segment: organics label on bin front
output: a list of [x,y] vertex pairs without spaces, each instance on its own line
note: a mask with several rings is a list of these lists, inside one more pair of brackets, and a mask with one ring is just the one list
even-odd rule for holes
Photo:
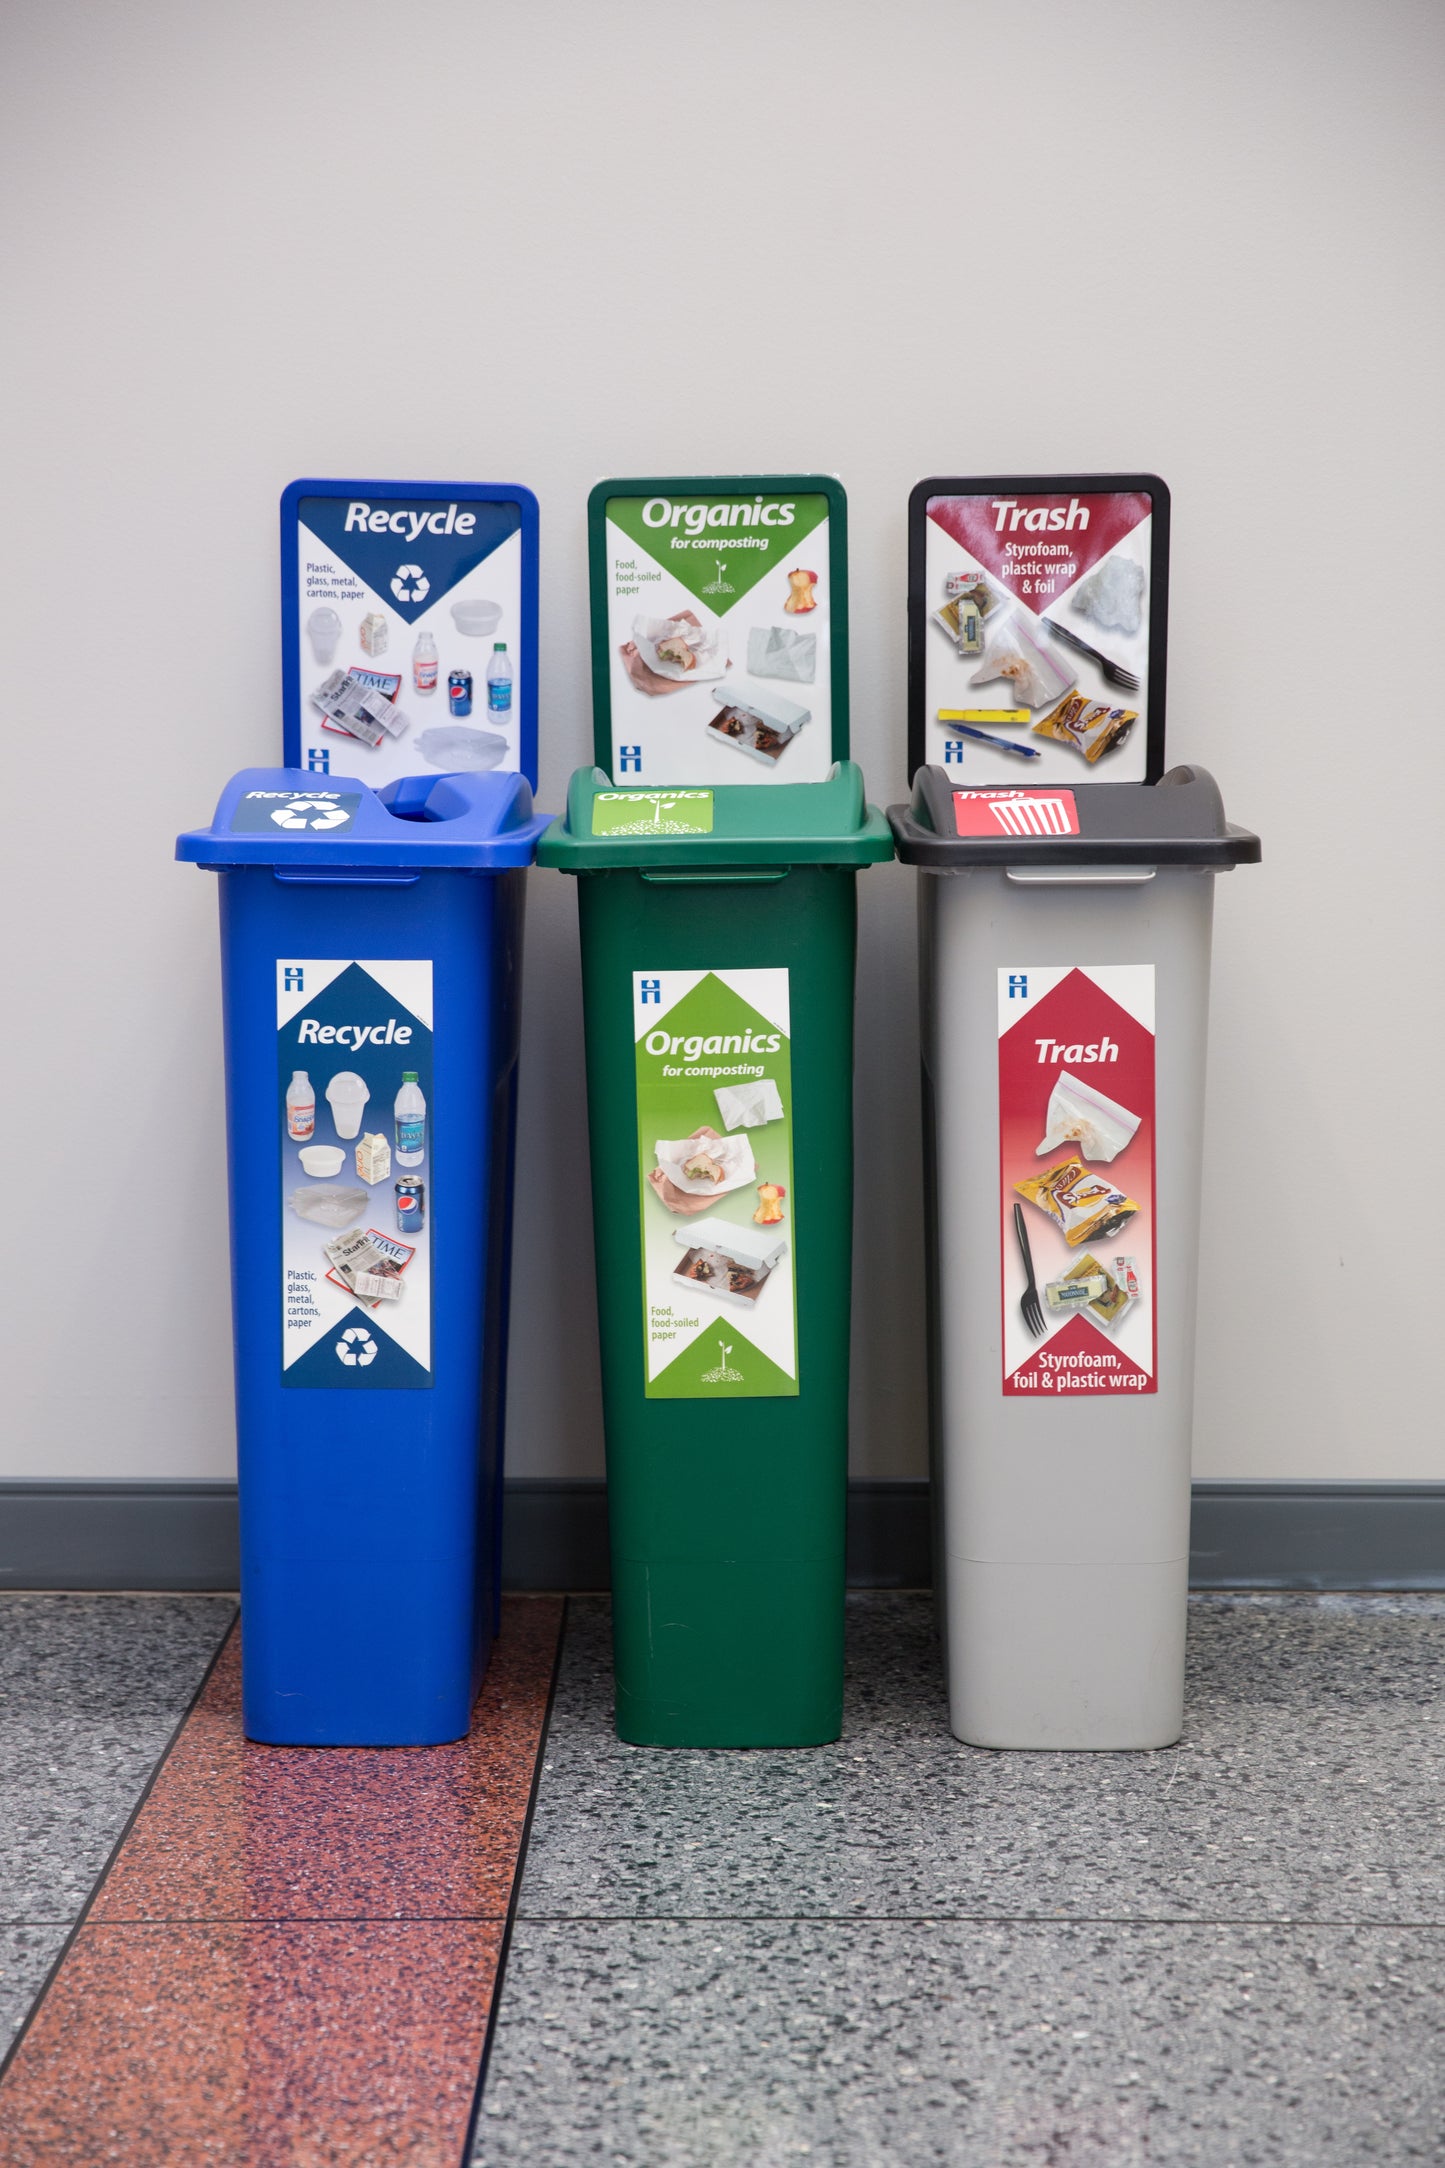
[[821,488],[745,488],[734,494],[701,494],[681,480],[646,494],[611,494],[593,539],[594,638],[606,642],[596,664],[600,699],[612,719],[607,769],[618,785],[793,783],[826,779],[834,762],[834,592],[843,572],[830,555],[830,498]]
[[276,960],[278,1048],[276,1119],[281,1139],[282,1383],[299,1388],[429,1388],[432,1384],[431,1232],[435,1199],[431,1104],[433,1021],[432,966],[429,960],[356,961],[285,958]]
[[605,791],[597,793],[593,800],[592,835],[643,837],[701,833],[711,833],[714,825],[714,793],[710,790]]
[[1154,966],[1003,967],[998,974],[1003,1393],[1059,1398],[1079,1392],[1130,1395],[1157,1390],[1155,1186]]
[[647,1398],[794,1397],[798,1392],[789,973],[786,968],[641,972],[633,974],[643,1280],[644,1375]]

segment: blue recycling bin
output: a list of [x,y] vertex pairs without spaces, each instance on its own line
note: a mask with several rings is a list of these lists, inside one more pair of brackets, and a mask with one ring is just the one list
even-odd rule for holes
[[376,793],[352,778],[253,768],[226,786],[211,826],[179,837],[176,856],[219,875],[240,1506],[245,1732],[259,1742],[318,1745],[426,1745],[463,1736],[498,1624],[502,1444],[525,871],[547,819],[534,813],[528,781],[512,773],[405,778]]

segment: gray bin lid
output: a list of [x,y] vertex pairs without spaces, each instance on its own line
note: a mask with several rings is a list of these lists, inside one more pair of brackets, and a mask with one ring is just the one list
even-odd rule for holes
[[[1221,870],[1261,860],[1259,836],[1226,821],[1219,786],[1208,772],[1195,766],[1175,766],[1156,783],[1086,783],[1029,789],[968,789],[943,767],[932,765],[918,769],[911,804],[890,806],[887,813],[901,861],[943,873],[982,866],[1169,865]],[[959,832],[961,822],[982,832]]]

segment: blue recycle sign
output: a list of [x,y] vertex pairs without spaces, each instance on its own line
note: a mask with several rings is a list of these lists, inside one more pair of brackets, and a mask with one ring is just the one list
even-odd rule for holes
[[[298,520],[408,623],[413,622],[521,528],[519,505],[441,494],[429,497],[303,497],[297,508]],[[376,531],[384,515],[387,523],[384,531]]]

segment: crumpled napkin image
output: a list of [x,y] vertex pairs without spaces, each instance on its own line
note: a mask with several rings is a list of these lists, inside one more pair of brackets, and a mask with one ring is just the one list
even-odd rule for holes
[[747,669],[751,675],[809,684],[814,682],[816,671],[817,635],[779,627],[752,627],[748,632]]
[[1035,1150],[1039,1156],[1064,1143],[1074,1143],[1083,1159],[1109,1163],[1132,1141],[1142,1119],[1064,1070],[1058,1075],[1051,1093],[1046,1116],[1046,1134]]
[[[672,1143],[659,1139],[656,1146],[659,1162],[646,1177],[662,1205],[669,1211],[684,1217],[707,1212],[718,1197],[754,1178],[756,1171],[750,1148],[743,1139],[724,1138],[708,1125],[701,1125],[689,1138]],[[700,1155],[724,1166],[724,1179],[719,1182],[705,1176],[684,1176],[682,1161]],[[723,1160],[723,1153],[733,1152],[739,1144],[747,1154],[748,1173],[730,1173],[730,1163]],[[665,1160],[663,1154],[679,1153],[679,1158]]]
[[783,1117],[784,1111],[777,1085],[772,1079],[764,1078],[735,1085],[715,1088],[714,1095],[720,1117],[727,1131],[760,1126]]

